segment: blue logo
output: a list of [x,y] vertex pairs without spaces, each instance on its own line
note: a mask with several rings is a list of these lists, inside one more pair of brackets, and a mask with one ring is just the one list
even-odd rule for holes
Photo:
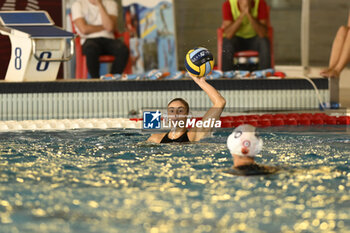
[[161,113],[158,109],[157,111],[147,111],[143,112],[143,128],[146,129],[160,129],[161,127]]

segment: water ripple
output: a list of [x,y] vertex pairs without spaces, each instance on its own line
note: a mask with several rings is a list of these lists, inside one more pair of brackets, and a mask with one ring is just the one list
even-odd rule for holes
[[230,132],[226,131],[215,132],[214,136],[198,143],[182,145],[155,145],[144,143],[149,135],[137,131],[107,130],[70,130],[57,132],[53,131],[0,133],[0,219],[2,232],[316,232],[350,232],[350,225],[348,208],[350,203],[349,134],[340,134],[277,132],[261,132],[265,147],[256,159],[260,163],[278,166],[283,169],[274,175],[246,177],[235,176],[222,172],[232,165],[232,159],[226,148],[226,139]]

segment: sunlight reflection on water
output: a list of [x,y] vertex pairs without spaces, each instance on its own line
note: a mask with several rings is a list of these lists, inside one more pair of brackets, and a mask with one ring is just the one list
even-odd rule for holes
[[226,148],[226,138],[230,132],[224,131],[216,132],[214,136],[199,143],[182,145],[152,145],[144,143],[149,135],[134,131],[110,130],[73,130],[69,131],[0,133],[0,219],[2,232],[155,232],[292,232],[315,231],[328,232],[335,231],[350,232],[350,220],[349,216],[350,196],[349,168],[350,138],[349,134],[301,133],[262,133],[264,148],[257,160],[260,163],[284,167],[282,171],[276,174],[267,176],[239,177],[226,174],[222,170],[232,166],[232,160]]

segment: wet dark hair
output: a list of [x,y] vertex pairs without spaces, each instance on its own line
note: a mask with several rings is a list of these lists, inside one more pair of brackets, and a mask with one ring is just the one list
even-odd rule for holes
[[186,110],[187,115],[189,112],[189,104],[184,99],[180,98],[176,98],[172,100],[168,103],[168,106],[172,103],[176,101],[180,101],[186,108],[187,112]]

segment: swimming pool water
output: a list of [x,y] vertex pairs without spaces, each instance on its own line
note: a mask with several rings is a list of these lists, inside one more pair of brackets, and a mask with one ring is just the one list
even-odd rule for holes
[[144,143],[149,134],[131,130],[70,130],[64,131],[13,132],[0,134],[0,232],[205,232],[350,232],[350,171],[349,167],[350,143],[350,134],[346,132],[261,132],[265,147],[257,159],[259,163],[280,166],[284,168],[278,175],[243,177],[226,174],[223,170],[232,166],[232,159],[226,147],[226,138],[230,134],[229,130],[215,132],[213,136],[199,143],[182,145],[152,145]]

